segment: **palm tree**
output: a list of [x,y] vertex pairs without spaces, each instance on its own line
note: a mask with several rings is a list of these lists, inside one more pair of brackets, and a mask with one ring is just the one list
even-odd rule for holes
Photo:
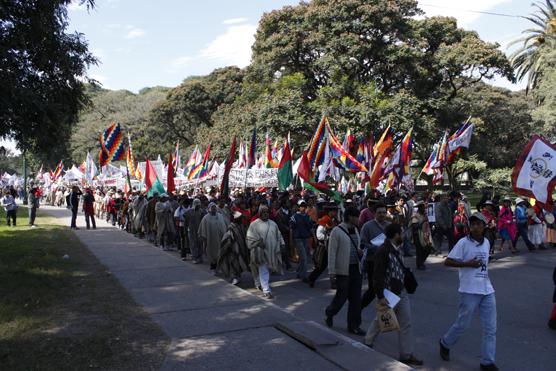
[[526,92],[535,88],[542,71],[545,60],[546,51],[553,49],[556,45],[556,5],[555,0],[543,0],[532,4],[533,7],[537,8],[537,11],[529,16],[524,18],[534,23],[537,27],[525,30],[521,33],[527,35],[510,43],[509,46],[522,43],[522,46],[510,56],[511,63],[516,72],[517,81],[521,81],[528,74]]

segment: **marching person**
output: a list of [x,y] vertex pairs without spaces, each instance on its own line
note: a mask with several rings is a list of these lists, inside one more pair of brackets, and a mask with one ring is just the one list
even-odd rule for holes
[[440,201],[435,203],[434,209],[435,225],[435,229],[433,238],[436,251],[440,252],[441,254],[444,235],[447,238],[449,251],[453,248],[454,244],[453,225],[453,216],[452,211],[448,203],[448,198],[446,194],[440,195]]
[[308,242],[312,235],[313,222],[307,212],[307,203],[302,199],[298,201],[298,211],[291,217],[290,222],[294,243],[299,257],[299,261],[296,272],[297,274],[297,278],[302,280],[304,282],[308,282],[307,275],[307,270]]
[[[413,353],[413,342],[411,330],[411,313],[409,297],[404,286],[405,272],[402,253],[403,233],[402,227],[398,224],[394,223],[387,226],[384,231],[386,239],[384,243],[376,252],[374,258],[375,267],[372,281],[376,295],[379,301],[378,306],[387,307],[389,303],[384,294],[384,290],[387,289],[400,297],[400,300],[393,309],[396,315],[400,328],[398,332],[400,361],[408,365],[417,366],[423,365],[423,361],[417,358]],[[378,319],[376,316],[366,333],[364,343],[368,346],[372,348],[380,332]]]
[[210,270],[216,270],[220,246],[223,236],[227,229],[227,225],[225,221],[225,217],[220,213],[217,212],[217,205],[212,201],[208,206],[209,213],[205,215],[201,221],[198,232],[199,237],[210,264]]
[[336,218],[338,209],[336,205],[332,203],[323,207],[326,214],[319,219],[316,232],[317,246],[313,254],[314,267],[308,278],[309,287],[313,288],[317,279],[326,269],[328,265],[328,242],[331,231],[337,224]]
[[240,280],[242,272],[248,271],[249,252],[247,248],[245,239],[246,235],[246,230],[242,222],[243,214],[238,211],[234,211],[232,215],[232,221],[229,225],[227,230],[223,237],[221,242],[217,266],[217,270],[223,274],[233,285],[237,285]]
[[184,215],[184,219],[185,227],[188,232],[188,237],[189,247],[191,251],[192,259],[194,264],[198,264],[202,263],[203,259],[203,254],[200,241],[199,240],[198,232],[201,221],[205,214],[205,212],[201,206],[201,202],[199,198],[195,198],[192,202],[192,207],[187,210]]
[[446,266],[459,268],[459,286],[460,300],[458,316],[455,322],[439,341],[440,353],[441,358],[446,361],[450,361],[450,350],[469,326],[474,314],[478,310],[482,323],[483,330],[482,341],[482,357],[480,365],[481,370],[499,370],[495,364],[497,318],[495,292],[489,278],[488,271],[490,244],[485,235],[485,230],[488,221],[482,213],[476,212],[469,218],[470,228],[470,234],[458,242],[445,261]]
[[91,189],[87,188],[84,196],[83,197],[83,210],[85,218],[86,224],[86,229],[90,229],[92,223],[92,228],[96,230],[96,224],[94,212],[94,203],[95,201],[93,193]]
[[328,327],[333,327],[333,318],[341,309],[347,300],[349,304],[347,316],[348,332],[357,335],[364,335],[364,331],[360,328],[361,322],[361,294],[362,278],[359,265],[359,261],[362,251],[360,248],[360,239],[357,227],[360,213],[355,207],[347,207],[344,213],[344,221],[333,229],[330,235],[328,247],[328,268],[332,285],[336,287],[336,293],[332,301],[325,311],[326,318],[325,321]]
[[526,245],[529,251],[534,251],[535,247],[534,246],[529,239],[528,230],[528,224],[527,205],[525,200],[521,198],[517,197],[515,200],[516,206],[515,213],[517,228],[517,234],[515,242],[515,245],[517,245],[517,240],[520,236]]
[[[368,306],[375,298],[375,294],[372,282],[373,282],[374,266],[374,254],[382,243],[385,237],[384,232],[386,227],[391,224],[387,217],[387,212],[386,207],[383,203],[373,204],[372,212],[375,217],[371,220],[367,221],[362,227],[361,232],[361,246],[364,252],[365,259],[364,263],[367,276],[368,287],[361,299],[361,308],[362,310]],[[374,239],[380,236],[382,237],[382,241],[377,241]]]
[[431,235],[431,230],[426,213],[426,207],[423,201],[421,200],[415,204],[417,211],[413,213],[410,223],[410,227],[412,232],[412,241],[416,248],[416,263],[417,269],[422,270],[426,269],[425,262],[429,254],[433,249],[433,243]]
[[247,246],[250,251],[250,264],[254,273],[258,273],[258,283],[260,284],[264,297],[268,299],[273,299],[274,297],[271,291],[269,280],[271,271],[282,273],[281,249],[285,244],[279,229],[275,222],[269,219],[270,213],[268,206],[261,205],[258,212],[259,217],[251,223],[248,229],[246,238]]
[[518,251],[515,244],[517,236],[517,229],[514,221],[514,217],[513,213],[511,209],[511,199],[506,196],[503,200],[503,204],[499,211],[498,220],[498,230],[501,240],[501,244],[499,250],[501,253],[504,249],[504,245],[505,241],[508,241],[510,251],[513,254],[517,253]]

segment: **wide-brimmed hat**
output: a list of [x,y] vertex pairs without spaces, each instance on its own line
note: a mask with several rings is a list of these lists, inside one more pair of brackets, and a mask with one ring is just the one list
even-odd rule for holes
[[502,201],[506,201],[511,202],[511,198],[509,196],[505,196],[502,200]]
[[237,219],[243,217],[243,214],[239,211],[235,210],[237,211],[232,212],[234,213],[232,214],[234,219]]
[[485,205],[489,205],[493,206],[494,204],[491,200],[487,200],[482,204]]
[[517,205],[521,203],[525,202],[525,200],[519,197],[518,196],[515,200],[515,204]]
[[298,201],[297,204],[299,206],[306,205],[306,201],[302,199]]

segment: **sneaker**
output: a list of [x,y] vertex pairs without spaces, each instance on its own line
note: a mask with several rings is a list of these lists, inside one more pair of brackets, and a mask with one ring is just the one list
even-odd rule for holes
[[274,295],[270,292],[266,292],[268,293],[263,293],[263,297],[266,299],[272,300],[273,298],[274,300]]
[[480,369],[486,371],[496,371],[500,369],[493,363],[491,364],[486,365],[484,364],[480,364]]
[[440,357],[445,361],[449,361],[450,359],[450,349],[446,347],[442,344],[442,340],[439,340],[439,345]]
[[399,361],[407,365],[418,366],[419,366],[423,365],[424,361],[417,358],[412,354],[409,358],[405,359],[402,359]]
[[239,282],[240,281],[236,278],[233,278],[231,282],[232,285],[237,285]]

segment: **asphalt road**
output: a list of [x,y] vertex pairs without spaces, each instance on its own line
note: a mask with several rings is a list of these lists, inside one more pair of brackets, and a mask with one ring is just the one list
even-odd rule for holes
[[[556,249],[529,253],[524,246],[518,244],[521,254],[499,253],[489,267],[490,277],[496,292],[498,320],[497,343],[497,364],[501,370],[556,370],[556,331],[547,328],[547,321],[552,305],[552,295],[554,288],[552,281],[552,272],[556,264]],[[480,360],[481,330],[480,322],[477,313],[471,326],[452,350],[450,363],[442,361],[438,354],[438,340],[447,330],[456,318],[459,299],[457,269],[444,267],[443,257],[429,257],[426,271],[415,271],[419,286],[416,293],[410,296],[412,309],[412,320],[416,355],[425,360],[424,370],[466,370],[479,369]],[[283,276],[271,275],[275,304],[304,319],[318,321],[324,321],[324,310],[335,293],[330,288],[328,277],[323,274],[314,289],[294,278],[296,273],[288,272]],[[398,359],[397,333],[380,334],[375,344],[375,350]],[[348,334],[346,328],[347,304],[334,319],[334,330],[363,342],[363,338]],[[364,310],[362,327],[365,331],[374,317],[374,303]],[[245,273],[239,286],[247,290],[255,291],[249,274]],[[414,258],[407,258],[406,263],[414,267]],[[201,268],[208,270],[208,265]]]

